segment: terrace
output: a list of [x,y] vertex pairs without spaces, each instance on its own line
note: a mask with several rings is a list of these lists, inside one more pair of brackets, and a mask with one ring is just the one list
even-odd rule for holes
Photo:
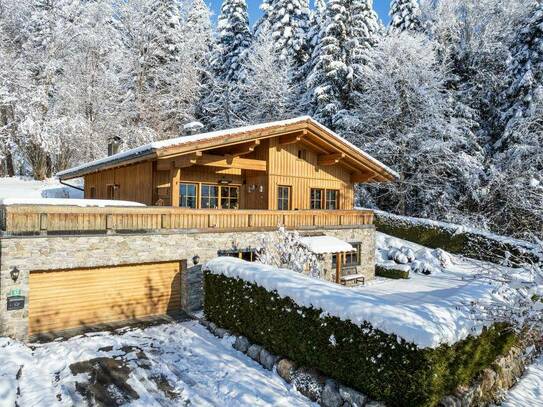
[[99,234],[158,232],[172,232],[186,230],[200,232],[241,230],[246,231],[273,230],[282,225],[290,229],[304,230],[363,226],[373,224],[373,212],[365,210],[304,210],[296,211],[192,209],[168,207],[83,207],[71,205],[48,205],[15,204],[0,206],[0,233],[4,236],[28,235]]

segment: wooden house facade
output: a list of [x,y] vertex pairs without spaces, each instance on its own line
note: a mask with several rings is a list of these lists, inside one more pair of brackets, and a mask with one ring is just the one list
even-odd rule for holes
[[84,198],[135,201],[151,206],[168,206],[192,209],[304,210],[348,210],[354,207],[354,185],[360,183],[391,181],[398,177],[396,173],[309,117],[295,119],[198,135],[191,135],[154,143],[108,157],[58,174],[62,181],[84,177]]

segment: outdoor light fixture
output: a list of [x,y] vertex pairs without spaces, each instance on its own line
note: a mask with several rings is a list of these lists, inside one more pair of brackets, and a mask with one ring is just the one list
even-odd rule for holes
[[248,189],[249,194],[250,193],[252,193],[256,190],[256,186],[255,184],[251,184]]
[[262,185],[259,186],[259,191],[260,193],[264,192],[264,186]]
[[222,178],[219,182],[219,184],[225,185],[229,185],[228,184],[232,183],[232,181],[224,178]]
[[194,255],[192,259],[193,263],[195,266],[199,264],[200,260],[200,256],[198,255]]
[[18,279],[20,274],[20,270],[16,267],[12,267],[10,271],[10,275],[13,281],[16,282]]

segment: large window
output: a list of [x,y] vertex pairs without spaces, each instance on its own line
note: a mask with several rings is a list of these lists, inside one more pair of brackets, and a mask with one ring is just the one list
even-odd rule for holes
[[197,208],[197,195],[198,185],[196,184],[185,183],[181,183],[179,187],[180,191],[179,200],[180,198],[179,206],[183,208],[190,208],[194,209]]
[[239,187],[235,186],[221,186],[221,209],[239,209]]
[[291,187],[289,186],[278,186],[278,210],[290,210],[290,205]]
[[219,186],[215,185],[211,185],[203,184],[201,187],[201,208],[206,209],[217,209],[219,206]]
[[326,190],[326,197],[325,208],[328,210],[334,210],[339,209],[339,191],[337,190]]
[[323,207],[324,189],[311,189],[310,206],[311,209],[321,210]]

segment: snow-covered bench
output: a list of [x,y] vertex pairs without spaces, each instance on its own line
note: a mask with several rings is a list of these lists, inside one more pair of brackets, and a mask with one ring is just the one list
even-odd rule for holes
[[346,275],[341,277],[340,280],[341,284],[346,285],[350,282],[355,282],[353,283],[358,284],[360,283],[365,284],[365,276],[361,274],[355,274],[351,275]]

